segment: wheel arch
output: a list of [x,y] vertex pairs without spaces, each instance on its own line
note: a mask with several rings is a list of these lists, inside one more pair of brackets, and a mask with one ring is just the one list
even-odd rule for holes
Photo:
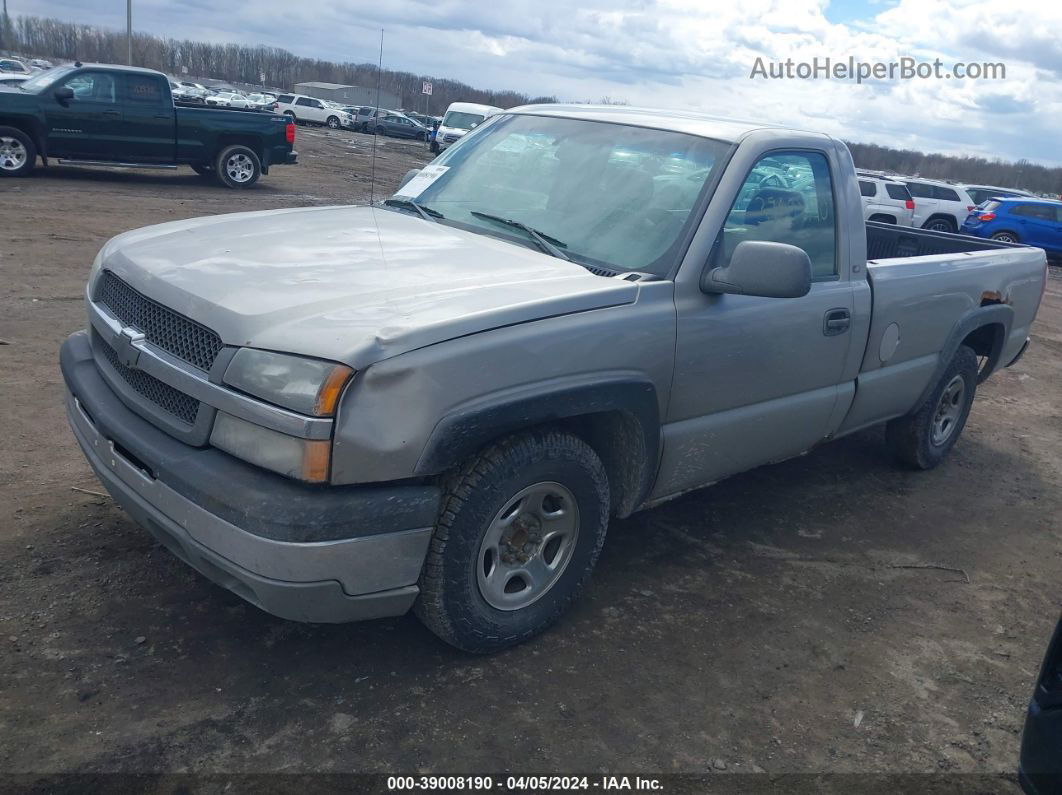
[[561,428],[577,435],[593,448],[604,464],[612,492],[612,511],[619,516],[628,516],[644,501],[650,490],[659,459],[660,443],[660,420],[656,389],[650,381],[632,378],[613,378],[580,383],[543,384],[520,390],[519,394],[502,394],[482,398],[451,411],[437,423],[422,452],[415,469],[417,476],[437,475],[453,468],[478,451],[501,438],[519,432],[548,427]]
[[47,138],[44,134],[42,125],[34,118],[23,118],[0,115],[0,127],[10,127],[16,129],[31,138],[37,150],[38,155],[47,163]]
[[962,316],[953,328],[940,352],[937,366],[929,383],[914,405],[920,406],[947,368],[959,347],[965,344],[970,347],[980,356],[986,356],[987,360],[978,376],[978,383],[983,382],[997,367],[1013,321],[1014,311],[1010,306],[990,298],[983,298],[981,306],[972,309]]

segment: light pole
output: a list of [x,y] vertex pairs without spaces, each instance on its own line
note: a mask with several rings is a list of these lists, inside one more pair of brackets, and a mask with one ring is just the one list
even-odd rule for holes
[[127,0],[127,65],[131,66],[133,65],[132,58],[132,0]]

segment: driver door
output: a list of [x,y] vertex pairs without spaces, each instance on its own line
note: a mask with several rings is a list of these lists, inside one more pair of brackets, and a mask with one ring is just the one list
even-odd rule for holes
[[827,154],[813,151],[782,151],[763,156],[749,172],[731,207],[707,267],[725,267],[738,244],[749,239],[795,244],[807,252],[812,263],[813,282],[809,294],[799,298],[772,298],[727,294],[706,294],[697,289],[676,296],[678,333],[673,388],[664,435],[664,452],[653,500],[695,488],[761,464],[801,454],[829,434],[851,339],[850,326],[854,300],[851,284],[839,264],[833,184]]
[[[45,116],[49,156],[101,160],[120,160],[122,156],[120,144],[122,133],[122,114],[118,99],[118,75],[104,71],[85,70],[67,77],[45,94]],[[73,98],[62,102],[55,98],[55,88],[70,88],[74,93]]]

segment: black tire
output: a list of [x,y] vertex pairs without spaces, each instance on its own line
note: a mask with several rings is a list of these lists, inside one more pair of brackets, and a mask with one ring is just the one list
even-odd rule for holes
[[[960,346],[943,374],[922,404],[909,414],[888,422],[886,426],[886,443],[897,462],[907,467],[920,470],[932,469],[941,462],[956,442],[966,423],[975,394],[978,375],[978,361],[976,353],[968,346]],[[963,381],[962,399],[946,401],[956,409],[950,428],[942,440],[935,433],[945,394],[956,378]]]
[[[550,627],[566,611],[588,581],[605,539],[609,513],[609,484],[603,465],[593,449],[575,435],[558,431],[538,431],[506,438],[469,460],[446,484],[439,518],[419,582],[420,594],[413,610],[423,623],[443,640],[469,653],[488,653],[524,642]],[[480,588],[479,568],[483,562],[481,542],[500,516],[523,490],[545,483],[561,485],[575,500],[577,530],[567,562],[535,600],[517,609],[499,609],[488,602]]]
[[957,232],[957,227],[952,219],[940,217],[930,219],[924,224],[923,229],[934,231],[953,233]]
[[327,126],[331,129],[338,129],[340,125],[340,121],[338,117],[334,116],[329,116],[326,122]]
[[213,165],[205,163],[197,163],[190,166],[199,176],[206,177],[213,177],[215,173]]
[[1016,233],[1008,231],[996,232],[991,237],[992,240],[1003,242],[1019,243],[1020,239]]
[[36,165],[37,149],[32,139],[22,131],[14,127],[0,126],[0,177],[23,177],[29,175]]
[[242,189],[247,188],[255,184],[261,175],[261,163],[257,154],[247,146],[241,145],[231,145],[223,149],[216,159],[214,167],[218,179],[224,186],[235,189]]

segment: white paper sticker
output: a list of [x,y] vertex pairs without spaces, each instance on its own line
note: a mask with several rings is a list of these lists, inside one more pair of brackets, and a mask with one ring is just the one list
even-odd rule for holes
[[451,168],[447,166],[428,165],[421,169],[419,173],[404,186],[397,191],[395,195],[400,197],[413,198],[419,196],[422,192],[447,171]]

